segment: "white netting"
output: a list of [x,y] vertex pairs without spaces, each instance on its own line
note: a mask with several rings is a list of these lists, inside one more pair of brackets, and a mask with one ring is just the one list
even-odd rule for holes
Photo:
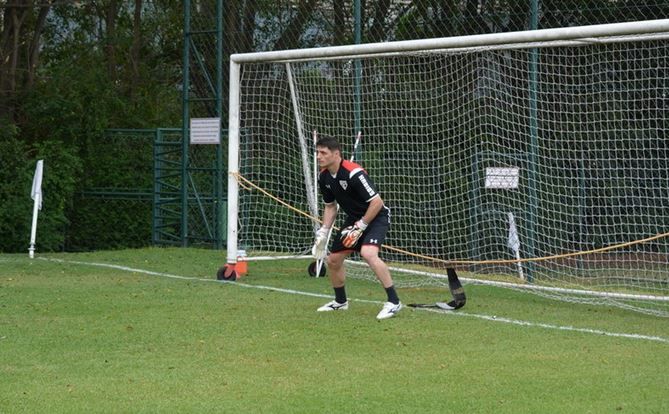
[[[443,274],[446,266],[442,261],[454,261],[464,277],[511,282],[547,296],[588,303],[609,303],[662,315],[669,315],[669,248],[666,237],[587,254],[521,263],[490,263],[496,261],[544,257],[591,250],[640,240],[669,231],[669,96],[668,41],[660,39],[628,42],[617,39],[615,43],[519,48],[417,53],[361,59],[359,83],[354,60],[290,62],[291,79],[285,63],[242,64],[239,175],[300,211],[309,212],[307,193],[313,190],[305,174],[297,124],[312,152],[311,129],[339,137],[344,145],[344,158],[350,156],[358,122],[364,138],[356,157],[376,183],[393,216],[386,244],[421,257],[384,248],[383,258],[393,266]],[[313,242],[313,222],[254,189],[240,191],[239,244],[251,254],[305,254]],[[408,276],[396,271],[393,275],[398,285],[442,282],[426,274]],[[582,295],[572,289],[596,291],[599,295]],[[659,300],[648,300],[633,295],[659,296]],[[293,98],[297,102],[301,119],[296,119]],[[567,290],[540,290],[546,286]],[[295,90],[291,96],[290,82],[294,82]]]

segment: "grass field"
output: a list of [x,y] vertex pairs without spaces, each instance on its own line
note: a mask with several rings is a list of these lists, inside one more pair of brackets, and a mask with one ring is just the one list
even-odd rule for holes
[[[26,255],[0,255],[0,413],[190,412],[253,413],[669,413],[669,320],[612,308],[567,304],[513,291],[474,285],[465,286],[469,301],[463,310],[449,313],[406,308],[395,318],[380,322],[374,319],[385,296],[379,284],[352,279],[347,286],[352,305],[347,312],[315,313],[315,309],[331,297],[328,279],[306,277],[306,261],[251,262],[249,275],[236,283],[215,282],[215,274],[225,255],[210,250],[158,248],[81,254],[44,254],[31,261]],[[403,302],[433,302],[447,297],[441,289],[400,289]]]

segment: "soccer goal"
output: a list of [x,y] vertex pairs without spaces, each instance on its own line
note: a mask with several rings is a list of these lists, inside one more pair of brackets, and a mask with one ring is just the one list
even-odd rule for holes
[[[650,21],[459,37],[231,55],[230,74],[227,263],[233,269],[240,249],[248,253],[248,260],[308,256],[322,203],[315,190],[312,130],[336,136],[344,142],[344,157],[349,158],[358,131],[363,134],[355,159],[371,174],[392,214],[391,227],[382,255],[392,268],[398,286],[445,284],[446,268],[456,267],[466,283],[483,283],[523,290],[567,301],[613,305],[669,317],[669,20]],[[373,278],[373,274],[353,258],[348,276]]]

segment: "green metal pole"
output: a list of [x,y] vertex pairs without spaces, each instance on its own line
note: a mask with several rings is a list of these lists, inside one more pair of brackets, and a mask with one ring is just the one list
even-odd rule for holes
[[[538,208],[537,183],[538,179],[537,166],[539,140],[538,135],[538,107],[537,103],[538,87],[538,57],[539,51],[536,47],[530,51],[529,74],[529,95],[530,107],[529,122],[530,144],[528,160],[528,195],[529,205],[527,216],[525,220],[527,224],[527,234],[526,238],[528,247],[527,252],[528,258],[537,257],[535,242],[536,238],[535,229],[535,223],[539,216],[537,215]],[[535,31],[538,27],[538,0],[532,0],[531,7],[530,29]],[[532,282],[534,278],[534,262],[529,262],[527,268],[526,276],[528,282]]]
[[186,247],[188,243],[187,239],[188,229],[188,173],[187,169],[188,165],[189,135],[189,96],[190,78],[189,63],[190,51],[191,29],[190,25],[191,21],[191,0],[184,0],[184,34],[183,67],[182,114],[182,145],[181,180],[181,233],[180,235],[182,247]]
[[153,189],[152,212],[152,245],[157,245],[158,241],[158,237],[157,230],[159,226],[158,220],[159,212],[160,194],[162,189],[159,180],[159,175],[162,168],[162,164],[159,153],[162,140],[162,133],[160,129],[156,129],[153,141]]
[[[215,179],[216,185],[215,220],[216,224],[215,229],[215,247],[220,250],[223,246],[223,239],[222,235],[224,234],[223,221],[223,175],[223,144],[222,137],[219,135],[219,145],[217,145]],[[217,46],[216,65],[217,69],[216,78],[216,113],[220,120],[223,120],[222,108],[223,75],[223,0],[217,0],[216,10],[217,20],[216,26],[217,40]]]
[[[355,137],[361,129],[361,89],[362,67],[362,63],[360,59],[356,59],[354,62],[355,67],[354,90],[354,130],[353,136]],[[355,24],[354,28],[355,44],[360,44],[362,41],[361,4],[361,0],[355,0],[354,5],[354,16]],[[359,146],[355,155],[355,159],[360,159],[360,146]]]

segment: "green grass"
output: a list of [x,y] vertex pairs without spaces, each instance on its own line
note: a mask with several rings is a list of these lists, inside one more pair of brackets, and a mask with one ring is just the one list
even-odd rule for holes
[[[327,279],[306,277],[306,261],[250,263],[250,274],[236,284],[210,281],[225,258],[221,252],[192,249],[147,249],[81,254],[51,254],[38,256],[74,261],[105,263],[184,276],[191,279],[177,279],[102,267],[28,259],[26,255],[0,255],[0,413],[155,412],[323,413],[669,413],[669,320],[612,308],[566,304],[522,293],[483,286],[467,285],[468,304],[453,315],[406,308],[395,318],[380,322],[374,320],[384,296],[380,285],[352,279],[347,285],[352,307],[346,312],[319,314],[314,310],[329,299],[244,285],[264,286],[325,295],[332,294]],[[403,302],[432,302],[446,298],[446,292],[437,289],[400,289]],[[639,338],[606,334],[642,334]],[[502,323],[505,318],[530,324]]]

